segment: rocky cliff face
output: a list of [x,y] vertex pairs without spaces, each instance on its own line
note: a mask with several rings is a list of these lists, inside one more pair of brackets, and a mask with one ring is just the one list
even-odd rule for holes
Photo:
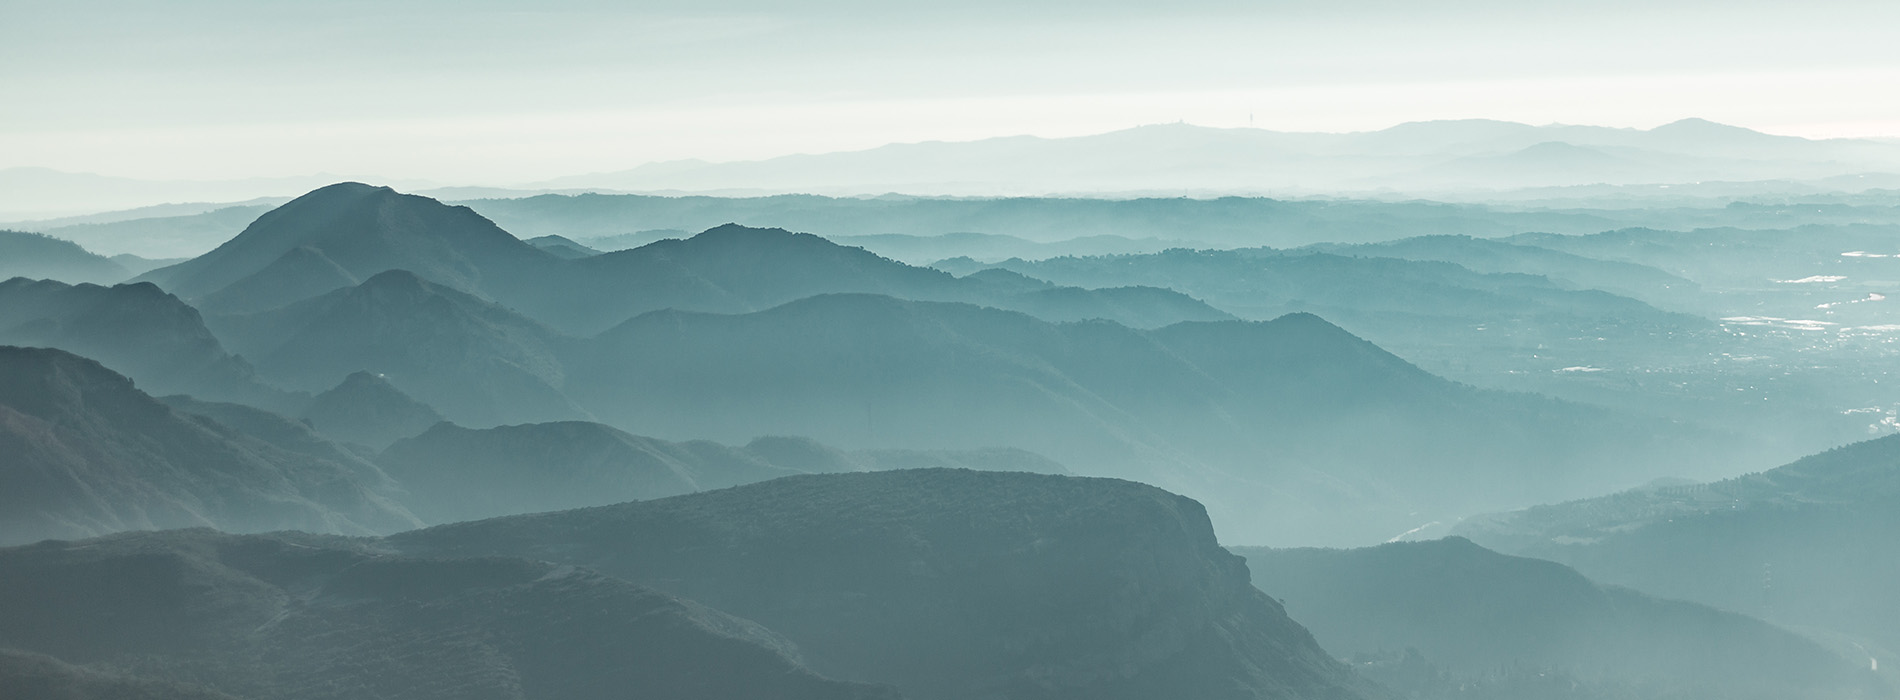
[[1218,547],[1203,509],[1192,500],[1128,481],[933,469],[790,477],[748,486],[639,503],[453,525],[394,536],[387,543],[398,550],[426,556],[518,556],[590,566],[755,620],[797,642],[815,669],[833,677],[892,684],[916,698],[1355,698],[1365,691],[1349,670],[1329,657],[1275,602],[1251,586],[1244,561]]

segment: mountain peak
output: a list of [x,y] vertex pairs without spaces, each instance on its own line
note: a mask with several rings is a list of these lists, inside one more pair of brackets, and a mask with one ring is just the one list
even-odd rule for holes
[[[517,238],[466,207],[448,205],[427,197],[401,193],[389,188],[346,181],[310,192],[260,216],[237,236],[206,255],[145,275],[189,299],[202,299],[241,282],[252,288],[268,288],[277,273],[268,271],[287,256],[302,265],[280,264],[279,269],[308,269],[310,260],[322,261],[326,280],[364,279],[388,269],[407,269],[426,279],[480,295],[493,296],[488,285],[520,275],[523,270],[554,262],[556,257]],[[333,285],[318,285],[289,296],[308,298]],[[249,279],[263,272],[265,279]]]

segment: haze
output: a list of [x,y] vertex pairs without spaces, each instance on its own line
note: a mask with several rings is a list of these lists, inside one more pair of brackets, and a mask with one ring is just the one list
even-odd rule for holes
[[34,2],[7,0],[0,10],[0,89],[11,108],[0,114],[0,168],[30,166],[151,179],[226,179],[325,173],[442,185],[511,185],[684,158],[719,161],[868,148],[888,143],[1020,135],[1073,136],[1178,120],[1209,126],[1333,132],[1377,129],[1408,121],[1475,117],[1646,128],[1692,116],[1776,133],[1820,137],[1900,134],[1900,60],[1891,50],[1900,7],[1884,2],[1451,2],[1332,2],[1020,3],[552,2],[533,7],[495,2]]

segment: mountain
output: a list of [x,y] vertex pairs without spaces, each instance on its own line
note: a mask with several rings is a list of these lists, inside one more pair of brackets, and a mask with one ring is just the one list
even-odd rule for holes
[[1691,600],[1806,629],[1822,629],[1860,641],[1884,669],[1900,666],[1900,600],[1887,585],[1900,573],[1900,549],[1891,538],[1868,535],[1896,531],[1900,521],[1900,436],[1891,435],[1819,453],[1772,470],[1705,484],[1662,484],[1605,496],[1468,519],[1457,532],[1498,550],[1563,562],[1596,579],[1668,597]]
[[152,206],[181,202],[224,202],[279,195],[306,190],[334,177],[321,175],[296,177],[214,181],[153,180],[60,171],[42,167],[13,167],[0,169],[0,191],[6,195],[0,202],[0,216],[12,218],[82,215],[109,210]]
[[[466,208],[444,206],[434,200],[357,183],[342,183],[320,188],[263,214],[240,234],[210,252],[180,264],[147,273],[139,279],[155,281],[182,297],[205,303],[217,301],[215,294],[262,273],[304,280],[368,279],[387,270],[410,270],[434,282],[491,299],[523,282],[523,278],[559,259],[520,240]],[[266,283],[252,283],[256,288],[269,289]]]
[[215,315],[241,315],[271,310],[352,286],[388,271],[404,270],[424,280],[511,308],[570,334],[591,335],[638,314],[665,308],[730,312],[758,310],[815,294],[846,292],[880,293],[909,298],[963,301],[1045,310],[1059,319],[1102,317],[1140,326],[1229,317],[1187,296],[1164,290],[1048,290],[1025,300],[974,280],[960,280],[938,270],[910,266],[805,234],[730,225],[715,227],[686,240],[662,240],[639,248],[600,255],[555,254],[520,240],[466,208],[351,182],[318,189],[267,213],[234,238],[206,255],[141,275]]
[[1039,242],[1015,236],[983,233],[954,232],[935,235],[887,234],[829,236],[831,240],[843,245],[861,247],[885,257],[915,265],[924,265],[947,258],[966,257],[992,262],[1013,258],[1034,260],[1067,255],[1078,256],[1151,253],[1179,247],[1201,248],[1214,246],[1176,239],[1147,238],[1137,239],[1113,235],[1084,236],[1066,240]]
[[23,277],[39,279],[56,279],[70,283],[110,284],[122,281],[132,276],[129,270],[112,260],[92,253],[72,242],[37,234],[5,230],[0,230],[0,279]]
[[[1691,603],[1659,599],[1627,589],[1597,584],[1562,564],[1498,554],[1458,537],[1426,542],[1403,542],[1352,550],[1242,548],[1257,585],[1284,600],[1288,613],[1309,627],[1327,650],[1350,658],[1379,659],[1381,654],[1408,650],[1449,675],[1439,688],[1429,682],[1410,687],[1396,674],[1379,678],[1398,691],[1435,697],[1465,697],[1452,690],[1461,685],[1501,684],[1500,669],[1520,668],[1576,679],[1591,691],[1573,697],[1620,697],[1636,688],[1649,697],[1731,699],[1892,697],[1862,664],[1847,661],[1809,639],[1749,617]],[[1355,665],[1360,669],[1401,670],[1386,660]]]
[[444,420],[431,406],[415,400],[392,385],[382,376],[360,371],[351,374],[335,387],[316,396],[300,415],[316,430],[337,439],[379,450],[400,439],[417,435]]
[[900,192],[921,195],[983,196],[1064,193],[1261,193],[1271,191],[1333,194],[1382,190],[1410,195],[1591,182],[1685,183],[1713,179],[1817,179],[1861,172],[1900,172],[1900,148],[1878,141],[1850,139],[1813,140],[1770,135],[1693,118],[1646,130],[1562,125],[1540,126],[1481,120],[1418,122],[1374,132],[1326,134],[1160,124],[1073,138],[1004,137],[974,141],[893,144],[862,151],[787,156],[760,161],[654,163],[624,171],[556,179],[536,187],[590,187],[637,191],[748,191],[864,195]]
[[[123,535],[79,542],[55,542],[0,550],[0,592],[10,604],[0,608],[0,645],[33,653],[28,659],[84,684],[168,690],[156,698],[244,697],[302,699],[385,697],[429,699],[492,698],[514,700],[619,698],[632,691],[657,697],[711,700],[751,697],[841,700],[895,699],[890,689],[827,680],[805,668],[792,645],[756,624],[672,596],[576,567],[513,559],[421,559],[393,556],[368,541],[290,533],[242,537],[200,529]],[[171,690],[184,681],[207,691]]]
[[568,259],[582,258],[600,254],[605,251],[595,249],[561,236],[549,235],[525,240],[529,244],[563,258]]
[[597,423],[563,422],[472,430],[444,422],[419,435],[395,442],[377,460],[408,488],[408,505],[428,523],[443,523],[525,513],[551,511],[678,495],[795,474],[799,471],[775,466],[737,449],[710,443],[673,443],[635,436]]
[[346,467],[352,474],[354,481],[380,494],[400,493],[402,487],[384,471],[356,448],[343,444],[317,432],[308,423],[242,404],[203,401],[182,395],[165,396],[158,400],[180,413],[206,418],[218,425],[287,452]]
[[285,385],[313,392],[332,388],[354,373],[366,371],[383,376],[393,386],[458,422],[484,427],[513,422],[583,419],[589,415],[566,399],[561,390],[567,378],[556,350],[570,340],[505,308],[401,269],[377,274],[361,284],[270,311],[212,318],[216,331],[256,361],[261,375]]
[[1495,237],[1533,231],[1586,234],[1632,225],[1650,225],[1655,213],[1590,210],[1526,211],[1421,201],[1297,200],[1250,197],[1189,198],[1181,197],[1100,198],[1022,197],[996,198],[945,198],[897,196],[866,198],[789,195],[762,197],[663,196],[586,194],[537,196],[515,199],[480,199],[459,202],[521,236],[560,235],[585,242],[644,230],[669,239],[729,223],[758,227],[781,227],[850,243],[850,237],[895,234],[919,236],[965,233],[1005,235],[1045,244],[1102,235],[1136,239],[1193,239],[1195,247],[1288,247],[1327,242],[1375,242],[1437,233]]
[[1577,290],[1600,290],[1637,299],[1665,308],[1696,307],[1693,296],[1700,288],[1695,282],[1650,266],[1627,262],[1603,260],[1532,245],[1463,236],[1442,235],[1417,237],[1372,244],[1315,244],[1298,250],[1359,257],[1384,257],[1452,263],[1481,274],[1524,274],[1541,276],[1567,288]]
[[982,279],[961,279],[939,270],[911,266],[807,234],[723,224],[686,239],[667,239],[639,247],[572,261],[536,295],[513,300],[527,314],[579,334],[594,334],[638,314],[664,309],[722,312],[757,311],[822,293],[872,293],[917,300],[960,301],[1048,314],[1051,320],[1106,318],[1130,325],[1152,326],[1187,320],[1214,320],[1232,317],[1186,295],[1161,289],[1049,289],[1045,283],[1032,292],[1009,286],[997,287]]
[[155,207],[126,214],[132,218],[104,217],[87,217],[18,223],[13,226],[77,242],[93,250],[159,259],[180,259],[200,255],[227,241],[242,231],[259,217],[286,200],[273,199],[256,202],[216,207],[192,213],[174,213]]
[[117,371],[137,379],[143,387],[157,394],[188,393],[209,399],[238,401],[279,408],[297,403],[297,397],[262,384],[246,360],[228,353],[195,309],[150,283],[124,284],[111,287],[16,278],[0,283],[0,343],[55,347],[96,359]]
[[[1669,420],[1694,419],[1707,411],[1653,412],[1653,391],[1646,397],[1626,398],[1617,393],[1627,384],[1648,378],[1647,370],[1704,365],[1710,356],[1733,351],[1733,336],[1708,319],[1658,308],[1637,299],[1517,271],[1478,272],[1453,262],[1384,256],[1417,252],[1418,257],[1466,260],[1496,269],[1523,262],[1522,269],[1575,271],[1596,281],[1623,274],[1628,264],[1554,259],[1556,252],[1512,251],[1492,242],[1454,243],[1433,238],[1423,243],[1374,244],[1367,248],[1321,246],[1311,249],[1169,250],[1154,254],[1052,258],[1036,262],[1009,260],[992,266],[954,260],[939,261],[936,266],[961,275],[989,266],[1058,284],[1088,287],[1139,285],[1170,289],[1200,299],[1244,319],[1265,320],[1291,313],[1317,314],[1437,374],[1482,386],[1526,391],[1612,405]],[[1628,275],[1627,284],[1643,285],[1653,298],[1702,310],[1704,298],[1655,289],[1653,275]],[[1601,380],[1586,375],[1609,371]]]
[[444,523],[653,499],[722,488],[797,474],[942,468],[1049,473],[1067,473],[1065,467],[1039,455],[1018,449],[846,451],[805,438],[774,436],[758,438],[738,448],[707,441],[671,442],[633,435],[598,423],[560,422],[473,430],[444,422],[416,436],[394,442],[375,459],[405,486],[404,503],[427,523]]
[[178,412],[134,388],[131,381],[92,361],[58,350],[4,347],[0,353],[0,452],[9,455],[0,465],[4,541],[13,544],[53,537],[82,537],[123,530],[210,525],[240,532],[296,528],[320,532],[375,533],[415,527],[416,519],[365,483],[350,466],[304,453],[285,450],[209,420]]
[[1726,453],[1691,430],[1534,397],[1477,391],[1442,380],[1314,316],[1293,315],[1273,321],[1186,323],[1146,332],[1102,321],[1054,324],[1018,313],[961,304],[914,302],[867,295],[826,295],[740,316],[666,311],[643,315],[580,345],[565,365],[568,394],[604,422],[666,439],[738,442],[759,435],[802,435],[845,448],[968,449],[999,445],[1028,449],[1088,474],[1138,478],[1206,500],[1228,536],[1259,542],[1360,542],[1382,540],[1430,521],[1485,509],[1482,503],[1537,502],[1536,494],[1601,492],[1604,484],[1638,483]]
[[1365,687],[1266,596],[1250,586],[1244,561],[1220,548],[1198,503],[1148,486],[1115,480],[959,470],[903,470],[887,472],[797,476],[723,490],[613,506],[437,527],[389,538],[389,545],[412,556],[520,556],[590,567],[758,621],[796,643],[816,671],[837,678],[889,683],[913,698],[1153,698],[1362,697]]

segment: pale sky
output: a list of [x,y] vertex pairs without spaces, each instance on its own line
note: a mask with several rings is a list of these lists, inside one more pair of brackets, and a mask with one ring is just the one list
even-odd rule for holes
[[1648,127],[1692,116],[1773,132],[1814,137],[1900,134],[1900,2],[1627,1],[1186,0],[1172,3],[820,0],[813,2],[603,2],[172,0],[168,2],[0,1],[0,167],[30,166],[156,179],[215,179],[326,173],[453,184],[507,185],[675,159],[734,160],[873,147],[887,143],[1016,135],[1071,136],[1161,122],[1306,131],[1366,131],[1409,121],[1457,118]]

